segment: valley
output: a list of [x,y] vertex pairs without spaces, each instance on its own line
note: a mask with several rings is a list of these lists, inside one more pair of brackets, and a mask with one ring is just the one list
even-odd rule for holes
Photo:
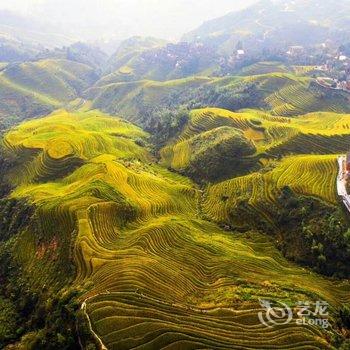
[[[328,1],[323,4],[316,0],[286,2],[262,0],[247,9],[205,23],[176,42],[150,37],[133,37],[119,42],[113,54],[108,54],[95,44],[79,42],[69,43],[73,39],[61,37],[57,47],[54,34],[50,45],[41,48],[49,33],[33,40],[16,30],[16,39],[7,33],[0,45],[0,120],[0,348],[7,350],[127,350],[254,349],[347,350],[350,345],[350,241],[347,155],[350,149],[350,95],[346,88],[337,89],[321,84],[322,79],[346,82],[349,77],[347,50],[348,17],[342,14],[349,8],[346,0],[339,1],[339,16],[335,16]],[[320,20],[316,23],[309,9],[313,9]],[[292,34],[290,28],[295,22],[299,25]]]

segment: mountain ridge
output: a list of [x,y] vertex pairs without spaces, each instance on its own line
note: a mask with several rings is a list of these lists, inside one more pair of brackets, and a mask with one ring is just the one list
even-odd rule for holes
[[[325,42],[327,38],[341,41],[347,37],[350,27],[349,19],[346,14],[350,12],[350,1],[344,0],[337,2],[338,13],[344,14],[340,17],[334,14],[332,2],[321,2],[317,0],[299,1],[278,1],[262,0],[239,12],[233,12],[220,18],[208,21],[198,28],[182,37],[182,40],[207,42],[214,47],[220,45],[226,46],[230,40],[236,43],[240,41],[247,42],[246,49],[253,43],[258,44],[261,39],[265,45],[280,47],[284,48],[289,45],[307,45]],[[294,38],[294,42],[284,42],[283,37],[293,36],[293,23],[295,28],[301,32]],[[312,30],[315,34],[310,36],[307,30]],[[230,45],[230,49],[233,50],[235,46]],[[277,43],[279,39],[282,43]],[[294,24],[298,23],[297,28]],[[286,33],[282,32],[286,29]]]

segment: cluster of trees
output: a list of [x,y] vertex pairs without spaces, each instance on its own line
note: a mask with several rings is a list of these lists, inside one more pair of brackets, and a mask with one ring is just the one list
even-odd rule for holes
[[8,239],[15,233],[20,232],[21,229],[25,227],[33,213],[33,208],[29,205],[23,201],[12,199],[0,199],[0,242]]
[[349,264],[350,254],[350,230],[343,212],[340,208],[328,204],[314,197],[302,196],[296,194],[287,186],[282,189],[280,196],[277,199],[276,205],[270,207],[272,214],[275,219],[275,225],[273,226],[263,218],[257,216],[252,213],[246,200],[242,199],[236,208],[233,208],[230,214],[233,222],[235,218],[244,217],[249,224],[249,228],[253,227],[264,232],[272,235],[276,240],[278,247],[285,257],[302,265],[310,267],[320,273],[330,276],[341,278],[350,278],[350,268]]
[[191,152],[189,164],[183,172],[198,182],[203,182],[207,181],[214,182],[229,177],[243,175],[257,166],[257,159],[251,156],[255,153],[256,149],[253,143],[246,139],[241,131],[231,127],[223,126],[200,134],[191,139]]
[[350,349],[350,304],[344,304],[336,311],[335,320],[335,325],[338,329],[338,333],[333,335],[332,343],[335,348],[341,350],[346,350]]
[[178,134],[179,134],[186,124],[189,118],[189,110],[183,106],[178,108],[166,107],[157,107],[152,105],[140,103],[139,107],[140,111],[140,117],[139,124],[148,132],[153,136],[151,140],[156,149],[159,149],[163,146],[170,140]]
[[[14,156],[9,154],[4,148],[2,143],[0,141],[0,199],[5,197],[9,193],[11,189],[11,185],[8,182],[6,178],[7,171],[11,168],[17,164],[18,160]],[[1,137],[1,119],[0,117],[0,139]]]
[[198,88],[181,89],[181,90],[171,93],[165,102],[170,108],[175,108],[179,106],[185,106],[189,109],[201,108],[210,106],[234,111],[245,108],[262,108],[267,107],[264,101],[263,93],[255,83],[243,83],[242,83],[223,86],[212,84],[203,85]]
[[[18,160],[10,158],[3,150],[0,156],[0,279],[0,348],[4,348],[8,343],[15,343],[21,339],[27,349],[68,349],[77,349],[78,339],[76,324],[80,302],[78,300],[80,293],[73,289],[53,292],[46,289],[38,291],[32,288],[30,278],[25,278],[22,274],[22,270],[15,257],[15,248],[17,237],[25,230],[32,221],[35,209],[24,200],[9,199],[7,195],[11,189],[6,183],[3,175],[7,169],[15,165]],[[83,337],[91,350],[95,348],[93,342],[89,340],[88,332],[83,332]]]
[[0,347],[2,347],[5,343],[4,341],[12,338],[16,331],[16,326],[17,314],[14,306],[12,302],[6,299],[0,297]]
[[32,290],[30,281],[21,275],[21,269],[14,259],[12,254],[14,238],[6,242],[0,242],[0,348],[4,348],[9,343],[15,343],[21,339],[21,343],[27,350],[53,350],[57,349],[68,350],[77,349],[80,341],[84,343],[84,348],[91,350],[98,349],[87,326],[85,316],[81,313],[79,296],[84,292],[71,288],[63,289],[54,293],[48,289],[38,291]]
[[204,107],[209,106],[221,108],[234,111],[245,108],[265,108],[264,97],[261,91],[255,83],[241,83],[233,86],[219,86],[211,85],[205,86],[193,95],[190,103],[191,107]]
[[299,263],[313,267],[319,272],[328,275],[343,278],[349,278],[350,274],[350,267],[348,263],[350,256],[350,230],[342,212],[339,208],[331,206],[315,198],[303,196],[297,196],[289,187],[285,187],[282,191],[281,195],[278,199],[279,210],[277,214],[277,222],[279,229],[280,247],[285,255]]
[[242,83],[240,84],[227,86],[203,85],[198,88],[189,88],[176,90],[163,99],[156,105],[145,102],[142,91],[135,99],[135,103],[137,107],[139,117],[138,122],[144,129],[152,134],[152,141],[155,145],[157,149],[161,147],[180,132],[186,124],[189,118],[189,111],[198,108],[204,108],[208,106],[226,109],[231,111],[247,108],[266,108],[262,92],[255,83]]

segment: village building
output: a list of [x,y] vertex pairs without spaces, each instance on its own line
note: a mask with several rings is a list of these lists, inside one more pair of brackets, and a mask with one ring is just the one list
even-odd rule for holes
[[239,59],[243,59],[245,55],[245,51],[243,49],[239,49],[238,51],[237,49],[236,58]]
[[296,56],[300,55],[304,53],[304,47],[302,46],[290,46],[287,52],[288,55],[292,56]]

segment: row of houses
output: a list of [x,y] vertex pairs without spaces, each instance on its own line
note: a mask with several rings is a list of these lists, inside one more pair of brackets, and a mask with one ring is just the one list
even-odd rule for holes
[[336,90],[344,90],[342,91],[350,92],[350,80],[344,81],[346,80],[340,80],[331,78],[319,77],[316,79],[318,83],[324,87]]

